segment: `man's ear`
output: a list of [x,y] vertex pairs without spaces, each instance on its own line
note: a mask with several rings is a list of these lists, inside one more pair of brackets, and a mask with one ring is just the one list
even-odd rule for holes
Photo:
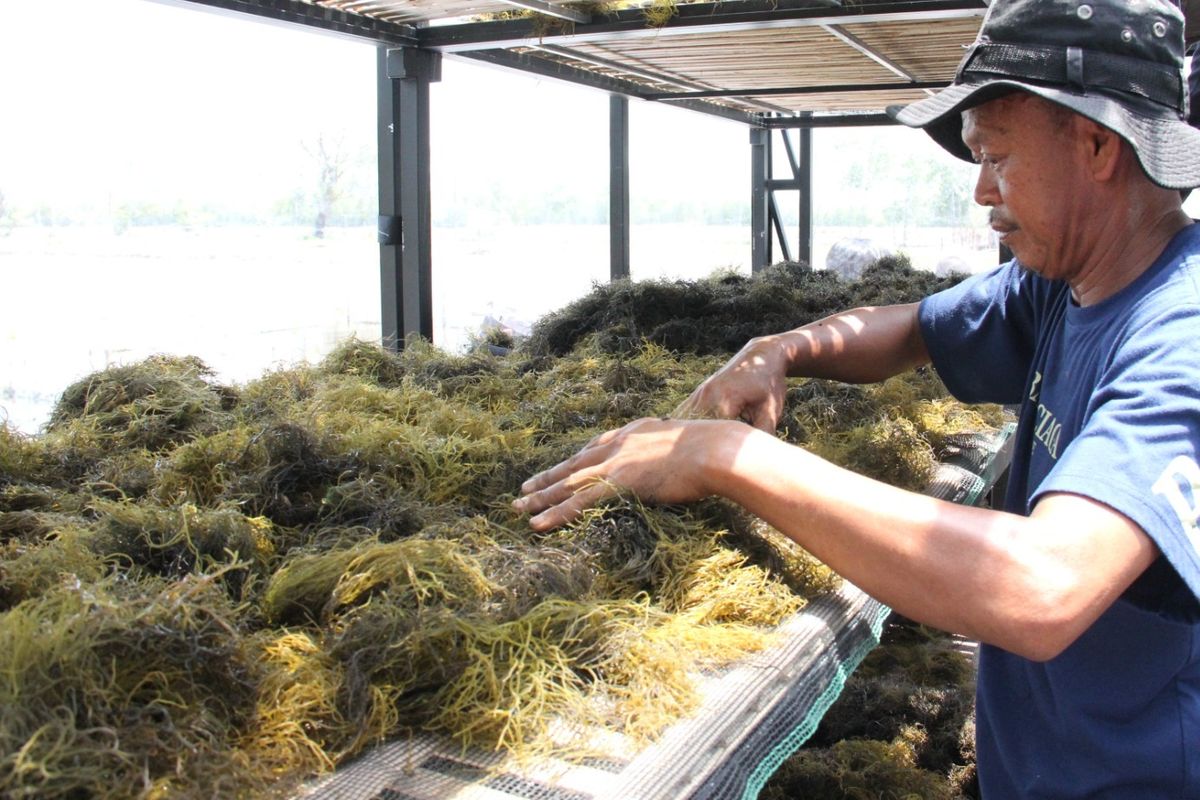
[[1093,178],[1098,181],[1109,181],[1114,177],[1123,158],[1133,157],[1132,150],[1119,135],[1107,128],[1089,119],[1076,117],[1074,121],[1077,126]]

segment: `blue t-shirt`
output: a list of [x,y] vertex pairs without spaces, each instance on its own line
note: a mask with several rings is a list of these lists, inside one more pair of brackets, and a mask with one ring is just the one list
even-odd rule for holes
[[1154,541],[1163,555],[1070,647],[1050,662],[1033,662],[991,646],[981,646],[977,704],[978,769],[984,800],[1051,798],[1200,798],[1200,470],[1200,224],[1182,230],[1145,274],[1116,295],[1088,308],[1073,303],[1066,283],[1043,279],[1012,262],[927,299],[920,306],[920,324],[933,364],[951,392],[962,401],[1021,405],[1005,509],[1025,515],[1046,492],[1068,492],[1093,498],[1134,520]]

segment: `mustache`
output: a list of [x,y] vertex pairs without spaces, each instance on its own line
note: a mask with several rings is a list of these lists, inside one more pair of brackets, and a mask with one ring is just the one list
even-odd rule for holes
[[1014,221],[998,211],[996,208],[990,208],[988,214],[989,225],[994,228],[998,228],[1006,230],[1012,230],[1017,227]]

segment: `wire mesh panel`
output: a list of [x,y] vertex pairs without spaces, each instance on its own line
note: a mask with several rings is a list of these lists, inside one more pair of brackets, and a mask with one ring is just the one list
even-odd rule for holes
[[[519,763],[502,753],[466,750],[444,739],[425,734],[386,743],[302,792],[306,800],[703,800],[752,800],[778,766],[809,738],[855,668],[877,643],[890,609],[847,582],[835,593],[815,600],[780,625],[772,646],[725,669],[696,677],[702,700],[696,712],[669,728],[654,743],[641,747],[613,731],[573,730],[564,722],[565,734],[585,744],[589,757],[569,761],[551,758]],[[960,503],[978,504],[996,481],[1006,462],[1013,429],[1012,425],[993,435],[967,437],[956,444],[928,488],[927,494]]]

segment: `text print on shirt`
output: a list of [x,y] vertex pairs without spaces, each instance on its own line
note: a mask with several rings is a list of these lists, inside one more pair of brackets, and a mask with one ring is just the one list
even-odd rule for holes
[[1171,461],[1152,487],[1154,493],[1162,496],[1168,501],[1178,518],[1194,549],[1200,552],[1200,528],[1196,525],[1200,517],[1200,508],[1197,504],[1197,498],[1200,493],[1200,466],[1191,457],[1180,455]]
[[1042,376],[1040,372],[1036,372],[1030,388],[1029,398],[1031,402],[1036,402],[1037,420],[1034,433],[1037,440],[1045,446],[1052,459],[1057,460],[1062,428],[1061,424],[1052,412],[1038,401],[1039,390]]

